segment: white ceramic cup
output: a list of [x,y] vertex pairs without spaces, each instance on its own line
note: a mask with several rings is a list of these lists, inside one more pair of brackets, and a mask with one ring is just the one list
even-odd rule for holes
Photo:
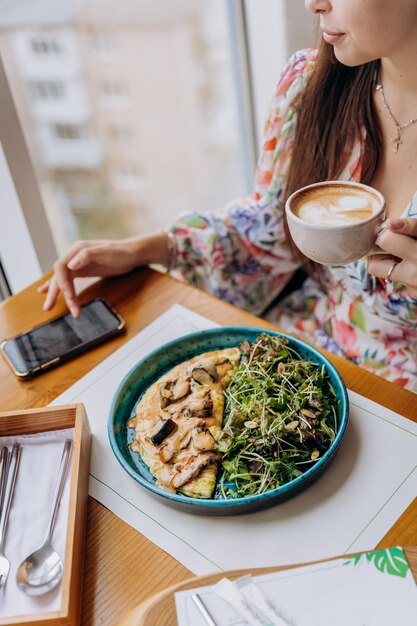
[[[288,198],[285,208],[288,225],[291,236],[296,246],[305,256],[318,263],[325,265],[345,265],[371,254],[381,253],[380,249],[375,246],[375,242],[378,229],[385,217],[385,199],[379,191],[369,186],[359,183],[348,181],[326,181],[306,186],[296,191]],[[354,223],[339,224],[323,223],[312,223],[302,219],[294,213],[293,208],[301,203],[302,196],[317,188],[326,186],[330,188],[339,187],[342,194],[346,189],[346,195],[349,196],[349,190],[355,188],[366,195],[370,194],[375,208],[370,217]]]

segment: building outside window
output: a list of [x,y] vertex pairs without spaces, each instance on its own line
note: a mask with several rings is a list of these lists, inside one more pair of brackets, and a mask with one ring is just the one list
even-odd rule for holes
[[110,78],[100,83],[98,90],[99,92],[99,104],[104,107],[123,107],[127,106],[131,103],[129,95],[129,91],[127,85],[116,79]]
[[55,54],[62,54],[62,48],[58,41],[52,38],[36,37],[31,40],[30,43],[32,51],[36,54],[42,55]]
[[84,139],[89,136],[89,130],[86,125],[64,124],[55,124],[53,127],[53,131],[55,136],[60,139],[69,140],[75,140]]
[[35,100],[62,100],[65,95],[65,88],[63,83],[58,81],[36,81],[32,82],[29,82],[29,87],[32,95]]
[[[42,0],[31,0],[30,9],[24,0],[0,0],[0,47],[16,105],[38,177],[45,208],[58,252],[65,252],[75,238],[121,237],[161,228],[183,210],[212,209],[241,194],[247,187],[243,165],[238,108],[238,92],[234,74],[229,19],[226,0],[207,0],[202,3],[191,0],[154,1],[62,0],[52,5]],[[4,1],[8,11],[1,11]]]
[[[29,151],[50,230],[58,254],[65,252],[75,239],[131,236],[163,227],[182,211],[213,210],[251,190],[256,156],[268,101],[283,65],[294,48],[312,44],[311,40],[287,41],[285,25],[291,7],[291,20],[305,14],[303,1],[267,0],[257,4],[247,0],[152,0],[62,0],[53,3],[48,0],[0,0],[0,56]],[[31,202],[21,210],[30,216]],[[43,252],[42,242],[34,242],[37,251]]]

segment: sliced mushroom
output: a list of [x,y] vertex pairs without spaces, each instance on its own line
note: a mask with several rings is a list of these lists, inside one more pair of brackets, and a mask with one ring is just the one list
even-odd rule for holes
[[158,475],[157,484],[167,490],[175,493],[175,490],[171,487],[170,483],[173,476],[173,469],[171,466],[165,465],[161,469]]
[[175,453],[175,451],[174,446],[173,446],[168,443],[163,445],[160,449],[158,453],[160,460],[164,463],[169,463],[173,457]]
[[160,404],[162,409],[166,408],[170,403],[173,395],[171,387],[175,384],[171,381],[167,381],[160,385]]
[[150,438],[151,442],[156,446],[161,444],[173,431],[177,429],[177,424],[171,419],[163,420],[165,419],[159,419],[155,426],[154,431]]
[[159,452],[159,457],[163,463],[169,463],[180,450],[186,448],[189,444],[191,440],[191,434],[193,430],[205,425],[204,420],[195,418],[190,420],[185,424],[181,424],[178,429],[160,449]]
[[180,446],[180,448],[181,450],[186,448],[190,443],[191,442],[192,434],[191,430],[189,431],[188,431],[181,441]]
[[160,404],[162,409],[164,409],[171,404],[179,400],[184,397],[189,393],[190,389],[190,383],[186,380],[179,380],[175,381],[167,381],[160,385]]
[[203,397],[199,397],[190,401],[188,404],[188,409],[190,413],[201,411],[204,409],[206,403],[206,399]]
[[192,432],[192,436],[193,442],[195,446],[198,450],[205,451],[212,450],[215,445],[215,441],[211,433],[208,429],[204,428],[198,428]]
[[221,460],[221,455],[211,451],[209,452],[203,452],[196,456],[191,456],[184,464],[177,466],[176,471],[170,482],[171,486],[176,490],[194,478],[208,465],[213,462]]
[[180,380],[178,381],[177,381],[172,391],[173,393],[173,400],[178,400],[182,398],[188,394],[190,390],[190,383],[186,380]]
[[189,403],[188,408],[188,412],[191,417],[204,418],[211,417],[213,410],[213,401],[209,398],[204,398],[202,399],[198,399]]
[[192,376],[195,381],[201,384],[207,384],[215,382],[218,380],[218,375],[216,366],[214,364],[206,363],[207,364],[195,366],[192,371]]

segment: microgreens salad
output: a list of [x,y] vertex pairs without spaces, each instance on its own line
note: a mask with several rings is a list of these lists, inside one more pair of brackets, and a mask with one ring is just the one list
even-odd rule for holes
[[241,359],[225,392],[225,404],[223,430],[217,445],[218,450],[222,455],[223,472],[217,488],[216,497],[223,498],[253,496],[279,487],[298,477],[318,461],[332,443],[337,433],[338,400],[324,366],[320,367],[311,360],[302,359],[283,337],[261,333],[253,344],[246,340],[240,345]]

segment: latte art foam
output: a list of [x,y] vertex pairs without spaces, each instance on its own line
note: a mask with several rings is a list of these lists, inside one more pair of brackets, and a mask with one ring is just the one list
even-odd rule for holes
[[359,223],[371,217],[379,208],[378,199],[371,194],[359,188],[341,185],[336,187],[318,187],[301,194],[294,202],[293,211],[299,218],[308,223],[325,226],[341,226]]

